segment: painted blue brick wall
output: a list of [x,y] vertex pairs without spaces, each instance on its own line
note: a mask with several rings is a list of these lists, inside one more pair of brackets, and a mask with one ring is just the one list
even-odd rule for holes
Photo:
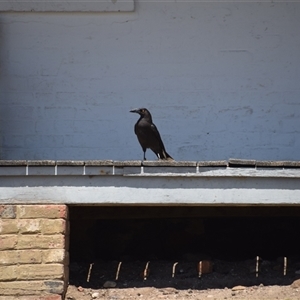
[[[1,66],[0,97],[1,159],[111,159],[122,160],[142,158],[142,151],[132,130],[138,116],[128,113],[130,109],[143,106],[149,108],[160,131],[168,152],[177,160],[217,160],[232,157],[279,160],[300,160],[300,154],[300,33],[300,3],[191,2],[181,3],[136,1],[136,12],[111,13],[0,13],[0,62]],[[155,159],[154,155],[148,152],[147,159]]]

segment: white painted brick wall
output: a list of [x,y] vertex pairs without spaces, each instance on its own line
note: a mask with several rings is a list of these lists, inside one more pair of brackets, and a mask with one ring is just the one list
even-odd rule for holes
[[[300,160],[300,54],[300,3],[275,3],[191,2],[181,3],[136,1],[136,12],[117,13],[0,13],[1,34],[0,61],[1,68],[0,97],[1,159],[142,159],[142,151],[132,130],[138,116],[128,113],[130,109],[143,106],[149,108],[160,131],[168,152],[177,160],[217,160],[232,157],[279,160]],[[147,159],[155,159],[154,155],[148,151]]]

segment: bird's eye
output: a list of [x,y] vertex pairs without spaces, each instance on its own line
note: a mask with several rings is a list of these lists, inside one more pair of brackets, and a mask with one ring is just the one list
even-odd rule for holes
[[143,113],[145,113],[145,110],[143,109],[140,111]]

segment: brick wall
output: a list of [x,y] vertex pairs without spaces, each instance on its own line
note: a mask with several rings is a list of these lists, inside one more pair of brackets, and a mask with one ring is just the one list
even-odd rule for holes
[[[100,159],[127,160],[142,159],[142,150],[132,129],[138,116],[128,112],[132,108],[144,106],[150,109],[168,152],[177,160],[221,160],[233,157],[262,160],[300,160],[300,142],[299,133],[300,99],[299,78],[300,66],[299,43],[300,13],[298,1],[195,1],[137,1],[136,12],[110,13],[79,13],[75,15],[64,13],[1,13],[1,51],[0,60],[1,70],[0,93],[0,153],[1,159],[34,160],[48,159],[59,160],[96,160]],[[81,5],[82,1],[0,1],[2,6],[51,6],[68,7]],[[114,8],[127,1],[109,1]],[[157,159],[151,151],[147,151],[147,160]],[[98,5],[104,1],[86,1],[86,5]]]
[[0,208],[0,300],[13,300],[17,299],[28,300],[58,300],[62,299],[68,282],[68,243],[69,238],[68,209],[66,205],[2,205]]

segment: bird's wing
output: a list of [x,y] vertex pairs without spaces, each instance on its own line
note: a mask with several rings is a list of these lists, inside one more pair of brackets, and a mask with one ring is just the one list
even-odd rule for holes
[[154,126],[156,125],[152,123],[151,125],[151,129],[152,131],[155,135],[155,136],[159,142],[160,146],[160,148],[161,146],[163,150],[164,149],[164,145],[161,138],[160,134],[156,126]]

